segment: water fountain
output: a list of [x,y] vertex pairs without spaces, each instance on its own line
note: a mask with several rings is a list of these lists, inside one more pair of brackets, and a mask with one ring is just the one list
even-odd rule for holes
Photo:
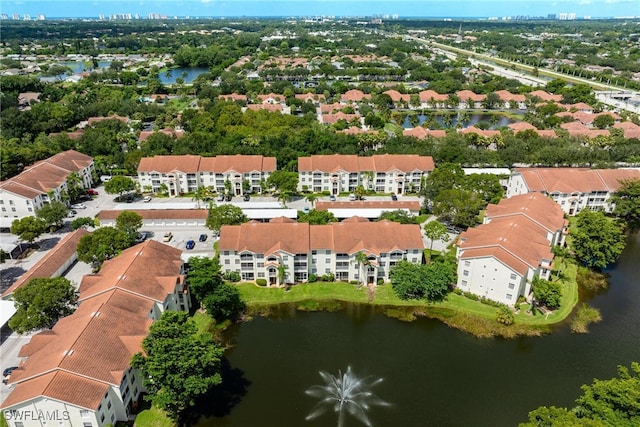
[[308,421],[317,418],[332,408],[338,415],[338,427],[343,427],[345,413],[350,414],[367,426],[371,427],[372,424],[368,417],[367,412],[372,406],[390,406],[390,404],[379,398],[369,390],[381,382],[383,378],[373,379],[356,377],[349,366],[345,372],[339,371],[337,377],[321,370],[319,373],[325,383],[324,385],[315,385],[306,390],[306,394],[320,399],[312,411],[305,419]]

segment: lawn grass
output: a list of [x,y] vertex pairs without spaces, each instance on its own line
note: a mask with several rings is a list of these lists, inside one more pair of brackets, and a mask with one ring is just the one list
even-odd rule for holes
[[175,423],[166,416],[165,412],[154,406],[152,406],[148,409],[146,409],[138,413],[135,420],[135,425],[138,427],[175,427]]
[[560,267],[562,272],[559,279],[563,286],[561,308],[548,314],[536,313],[527,313],[529,305],[522,305],[515,317],[514,325],[506,326],[496,322],[497,308],[451,292],[444,302],[430,303],[420,300],[401,300],[395,294],[391,285],[387,284],[376,287],[372,294],[367,288],[358,285],[336,282],[322,282],[292,286],[288,291],[283,288],[275,288],[259,287],[251,283],[245,283],[237,285],[244,300],[254,313],[268,313],[267,307],[282,304],[295,304],[297,308],[306,310],[331,309],[339,309],[339,302],[369,304],[382,307],[387,315],[404,320],[412,320],[418,316],[422,316],[439,319],[451,326],[479,336],[498,336],[511,337],[521,335],[539,335],[549,331],[552,325],[565,319],[572,311],[578,300],[576,277],[577,268],[574,264],[563,261]]
[[213,319],[208,315],[197,310],[192,317],[192,318],[196,325],[198,333],[206,333],[211,332],[214,325]]

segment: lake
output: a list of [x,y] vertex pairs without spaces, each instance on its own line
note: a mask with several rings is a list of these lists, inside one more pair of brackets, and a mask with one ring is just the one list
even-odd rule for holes
[[[450,115],[451,119],[452,119],[450,124],[446,124],[443,115],[434,115],[435,120],[444,128],[450,127],[455,128],[459,121],[463,129],[477,124],[481,122],[491,123],[492,117],[495,115],[489,114],[482,114],[477,113],[473,114],[469,114],[467,119],[460,122],[461,115],[457,114]],[[490,125],[490,129],[495,129],[506,126],[509,124],[519,121],[499,114],[496,114],[497,122]],[[429,115],[420,114],[417,115],[418,121],[418,125],[422,125],[426,121],[430,119]],[[402,128],[413,128],[414,126],[411,122],[408,115],[402,123]]]
[[[615,376],[617,366],[640,360],[640,234],[631,237],[618,265],[611,270],[610,289],[590,300],[590,304],[600,309],[604,321],[590,327],[590,334],[572,334],[566,324],[558,325],[552,334],[541,337],[524,337],[516,339],[480,339],[448,327],[438,321],[423,318],[408,324],[388,318],[366,305],[352,305],[340,312],[307,313],[284,309],[271,318],[256,318],[231,330],[229,335],[235,346],[226,353],[232,370],[224,377],[237,400],[227,407],[216,408],[211,397],[203,413],[220,415],[201,418],[197,425],[201,427],[225,426],[247,427],[336,426],[336,415],[328,413],[312,421],[304,421],[317,401],[304,393],[311,385],[322,384],[318,371],[322,370],[334,374],[350,366],[358,377],[380,377],[385,380],[371,391],[392,404],[390,408],[374,408],[369,413],[373,426],[514,426],[527,419],[527,413],[541,405],[570,406],[580,394],[580,385],[591,382],[594,377],[604,379]],[[346,426],[363,426],[348,416]]]
[[[201,74],[210,72],[208,68],[204,68],[179,67],[168,70],[168,72],[161,72],[159,75],[159,79],[162,84],[174,84],[177,78],[183,78],[185,83],[190,83],[194,80]],[[187,74],[183,77],[183,73]]]

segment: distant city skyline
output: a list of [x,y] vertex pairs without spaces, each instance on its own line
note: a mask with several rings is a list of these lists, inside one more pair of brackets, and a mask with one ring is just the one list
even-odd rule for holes
[[11,17],[16,13],[22,17],[26,14],[33,18],[43,13],[48,19],[67,17],[79,17],[96,18],[102,15],[130,14],[145,18],[152,14],[185,17],[240,17],[244,16],[259,17],[316,16],[361,16],[384,15],[404,17],[481,18],[519,16],[545,17],[550,14],[571,13],[578,19],[585,17],[598,18],[607,17],[640,16],[640,1],[634,0],[477,0],[448,1],[444,0],[281,0],[274,1],[258,0],[152,0],[125,1],[117,0],[88,1],[40,0],[7,0],[0,3],[0,12]]

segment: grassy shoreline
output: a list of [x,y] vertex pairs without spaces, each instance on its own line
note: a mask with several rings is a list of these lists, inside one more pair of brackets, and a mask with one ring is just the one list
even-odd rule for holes
[[435,318],[440,320],[449,326],[472,334],[478,337],[499,337],[511,338],[519,336],[537,336],[550,332],[553,326],[565,320],[578,302],[578,286],[576,280],[577,267],[573,263],[562,262],[560,279],[563,289],[561,308],[548,314],[527,314],[530,305],[522,304],[515,316],[515,323],[509,327],[496,322],[497,308],[475,301],[451,292],[446,301],[435,303],[413,300],[406,301],[398,298],[389,284],[376,287],[372,294],[367,288],[345,283],[322,282],[292,286],[288,291],[283,288],[263,288],[251,283],[243,283],[237,285],[248,307],[250,315],[267,315],[276,305],[289,304],[300,310],[336,310],[342,308],[343,303],[367,304],[377,307],[388,316],[408,321],[421,317]]

